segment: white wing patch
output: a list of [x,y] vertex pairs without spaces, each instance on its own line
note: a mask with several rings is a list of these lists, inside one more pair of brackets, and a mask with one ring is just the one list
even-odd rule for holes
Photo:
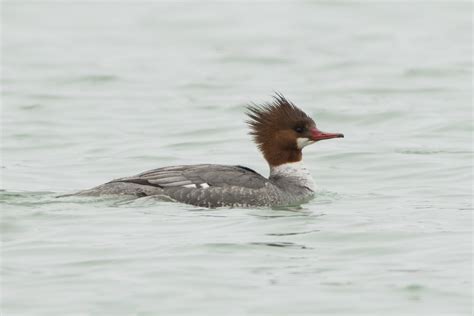
[[204,189],[209,188],[209,184],[207,183],[202,183],[197,185],[195,184],[190,184],[182,185],[182,187],[189,188],[202,188]]

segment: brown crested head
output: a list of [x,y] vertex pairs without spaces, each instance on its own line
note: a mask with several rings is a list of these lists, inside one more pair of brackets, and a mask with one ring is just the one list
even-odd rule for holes
[[302,148],[319,140],[344,136],[342,134],[324,133],[318,130],[313,120],[304,112],[278,92],[274,97],[273,102],[260,105],[252,104],[247,107],[247,115],[251,118],[247,122],[251,130],[250,132],[259,148],[270,165],[275,166],[290,162],[296,162],[302,160]]

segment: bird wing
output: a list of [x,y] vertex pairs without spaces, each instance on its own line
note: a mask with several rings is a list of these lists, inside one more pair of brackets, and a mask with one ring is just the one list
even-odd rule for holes
[[251,189],[259,189],[264,187],[269,180],[251,169],[243,166],[233,166],[206,164],[198,165],[185,165],[166,167],[150,170],[131,177],[121,178],[110,181],[113,182],[126,182],[159,187],[164,189],[180,187],[187,188],[196,188],[221,187],[236,186]]

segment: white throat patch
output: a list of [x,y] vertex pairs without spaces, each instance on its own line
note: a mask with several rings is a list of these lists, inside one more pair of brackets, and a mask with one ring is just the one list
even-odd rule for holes
[[312,144],[315,142],[307,138],[299,137],[301,138],[297,138],[297,145],[298,149],[301,149],[308,145]]
[[290,178],[296,178],[298,182],[300,182],[302,186],[305,186],[311,190],[315,192],[316,187],[315,183],[308,169],[304,165],[302,161],[298,161],[300,162],[288,163],[273,167],[271,167],[270,176],[276,176]]

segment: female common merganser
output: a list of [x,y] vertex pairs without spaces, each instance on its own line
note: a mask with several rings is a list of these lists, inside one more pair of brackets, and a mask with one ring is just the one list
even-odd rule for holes
[[206,164],[172,166],[155,169],[130,177],[116,179],[91,189],[78,192],[73,195],[89,196],[110,195],[159,196],[179,202],[206,207],[219,207],[223,206],[238,207],[265,206],[284,206],[300,204],[307,201],[314,195],[315,185],[309,172],[302,163],[302,149],[306,146],[325,139],[344,137],[342,133],[326,133],[317,129],[313,120],[301,110],[278,93],[272,103],[267,103],[261,106],[253,104],[247,107],[248,123],[255,142],[270,166],[270,177],[266,178],[249,168],[238,165],[234,166]]

